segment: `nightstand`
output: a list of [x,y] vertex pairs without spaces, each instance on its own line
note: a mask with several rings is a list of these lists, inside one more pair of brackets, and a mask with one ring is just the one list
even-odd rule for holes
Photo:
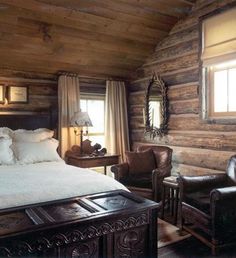
[[164,219],[164,213],[166,201],[168,202],[168,205],[170,208],[171,215],[173,216],[175,226],[177,223],[178,210],[179,202],[179,187],[176,176],[172,176],[164,178],[163,182],[162,200],[161,214],[161,218]]
[[82,156],[70,154],[67,154],[66,159],[67,164],[84,168],[99,167],[103,166],[104,168],[104,173],[106,176],[107,170],[107,166],[108,166],[120,163],[119,162],[119,155],[115,154],[106,154],[103,156],[94,156],[86,155]]
[[65,159],[67,164],[83,168],[100,167],[104,167],[104,173],[106,176],[107,172],[107,166],[109,166],[120,163],[119,162],[119,156],[121,155],[115,154],[109,154],[102,152],[102,150],[107,150],[104,148],[100,151],[95,149],[97,144],[96,143],[93,147],[90,140],[86,139],[82,144],[83,147],[83,151],[81,151],[81,146],[76,145],[72,146],[72,148],[65,153]]

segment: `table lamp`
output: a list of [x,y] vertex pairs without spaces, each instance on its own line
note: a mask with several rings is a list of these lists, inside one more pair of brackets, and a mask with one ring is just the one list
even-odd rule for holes
[[75,127],[74,128],[74,132],[77,137],[79,135],[78,131],[78,127],[80,127],[80,154],[84,153],[83,152],[83,145],[82,147],[83,141],[83,127],[86,127],[86,136],[88,133],[88,127],[92,127],[93,126],[91,121],[87,112],[78,111],[77,113],[76,111],[71,119],[71,126]]

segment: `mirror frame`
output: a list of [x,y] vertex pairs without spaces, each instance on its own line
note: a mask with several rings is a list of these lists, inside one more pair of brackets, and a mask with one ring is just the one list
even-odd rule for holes
[[[149,134],[152,139],[153,137],[153,139],[158,136],[163,137],[166,133],[167,135],[168,127],[168,115],[167,106],[168,102],[167,93],[167,88],[161,78],[155,74],[154,74],[147,88],[145,98],[145,134]],[[162,102],[161,103],[160,109],[161,115],[160,113],[161,119],[161,123],[160,128],[151,125],[151,116],[149,108],[149,101],[150,91],[153,86],[159,88],[161,93]]]

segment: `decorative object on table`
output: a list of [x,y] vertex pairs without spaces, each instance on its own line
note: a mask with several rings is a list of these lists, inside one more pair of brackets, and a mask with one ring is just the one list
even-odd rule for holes
[[[74,116],[71,119],[71,126],[75,127],[74,128],[74,132],[76,136],[80,135],[80,153],[82,156],[83,152],[83,137],[84,133],[83,131],[83,127],[86,127],[86,131],[85,135],[88,135],[88,127],[92,127],[93,126],[89,116],[87,112],[77,111],[79,112],[75,112]],[[78,127],[80,127],[80,132],[79,134],[78,130],[79,132]]]
[[96,143],[93,147],[96,149],[89,155],[94,156],[103,156],[107,153],[107,149],[106,148],[102,148],[102,146],[100,144]]
[[93,146],[94,148],[94,150],[92,154],[90,155],[98,156],[99,154],[99,149],[101,149],[101,145],[97,143]]
[[19,86],[21,87],[15,86],[9,86],[8,89],[8,103],[28,103],[28,87],[26,86]]
[[98,167],[103,166],[104,168],[104,173],[106,176],[106,167],[111,165],[118,164],[119,162],[119,155],[115,154],[107,154],[107,151],[105,147],[100,150],[97,148],[101,148],[101,145],[96,143],[93,147],[91,144],[91,141],[87,139],[83,142],[83,155],[81,155],[81,151],[80,149],[81,147],[77,145],[72,146],[71,150],[68,150],[65,154],[67,164],[85,168],[92,167]]
[[[106,148],[102,148],[102,146],[98,143],[97,143],[93,145],[91,144],[92,142],[88,139],[87,139],[82,142],[83,150],[83,156],[104,156],[107,152]],[[71,154],[79,156],[81,156],[81,146],[75,145],[73,146],[72,147],[70,151],[69,149],[66,153],[66,155],[71,155]]]
[[0,85],[0,103],[3,104],[4,104],[5,98],[5,87],[2,85]]
[[107,154],[107,149],[106,148],[102,148],[100,151],[100,155],[104,155]]

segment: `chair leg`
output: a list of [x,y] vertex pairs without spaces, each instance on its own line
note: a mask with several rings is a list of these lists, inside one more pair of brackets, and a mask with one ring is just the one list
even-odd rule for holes
[[171,216],[174,216],[174,204],[175,202],[174,197],[175,199],[174,194],[174,189],[171,188],[170,191],[170,196],[171,194],[170,199],[170,204]]
[[178,212],[179,208],[178,210],[179,206],[179,189],[176,189],[175,203],[174,208],[174,224],[176,225],[177,224],[178,216]]
[[212,238],[212,243],[211,252],[213,256],[215,256],[219,254],[219,247],[217,246],[218,242],[217,240],[213,239]]
[[217,247],[213,245],[211,249],[211,253],[213,256],[217,256],[219,254],[219,250],[218,247]]
[[180,219],[180,223],[179,227],[180,231],[183,231],[184,220],[181,216]]
[[163,184],[162,193],[162,199],[161,214],[161,219],[164,219],[164,213],[166,198],[166,188]]

